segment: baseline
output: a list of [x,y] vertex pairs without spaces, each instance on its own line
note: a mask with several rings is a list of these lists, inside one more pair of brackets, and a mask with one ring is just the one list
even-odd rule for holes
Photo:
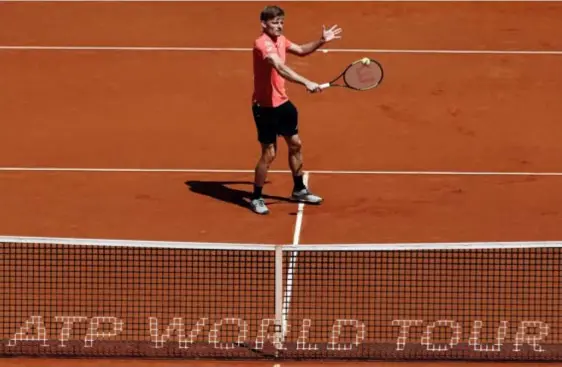
[[[234,47],[168,47],[146,46],[18,46],[0,45],[0,51],[106,51],[168,51],[191,52],[251,52],[252,48]],[[478,50],[434,49],[394,49],[346,48],[326,48],[315,51],[317,53],[358,53],[413,54],[471,54],[476,55],[480,54],[513,55],[562,55],[562,50]]]

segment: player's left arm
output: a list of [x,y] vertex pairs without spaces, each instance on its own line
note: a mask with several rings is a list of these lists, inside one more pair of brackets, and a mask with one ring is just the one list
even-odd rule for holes
[[306,56],[312,53],[321,47],[328,42],[342,37],[338,35],[342,32],[341,28],[337,28],[337,25],[335,25],[328,29],[323,26],[322,35],[320,39],[305,44],[299,45],[301,44],[292,43],[288,46],[287,50],[293,54],[300,56]]

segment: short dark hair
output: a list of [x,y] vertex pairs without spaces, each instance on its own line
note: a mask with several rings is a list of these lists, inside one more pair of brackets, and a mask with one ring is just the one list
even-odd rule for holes
[[267,21],[273,19],[277,17],[284,16],[285,14],[284,10],[278,6],[274,5],[269,5],[264,8],[260,14],[260,20],[263,21]]

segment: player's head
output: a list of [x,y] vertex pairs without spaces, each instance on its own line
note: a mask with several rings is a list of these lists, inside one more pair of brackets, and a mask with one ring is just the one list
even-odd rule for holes
[[283,33],[284,21],[285,13],[283,9],[278,6],[266,6],[262,11],[260,15],[260,19],[262,27],[263,32],[274,38],[279,36]]

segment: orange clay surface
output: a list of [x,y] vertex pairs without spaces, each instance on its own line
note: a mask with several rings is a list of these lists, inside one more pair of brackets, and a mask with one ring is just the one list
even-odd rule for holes
[[[298,205],[285,201],[293,183],[288,173],[271,173],[265,191],[272,215],[257,217],[242,205],[250,194],[253,168],[259,153],[250,108],[252,82],[250,53],[246,51],[180,51],[0,50],[0,119],[2,123],[0,167],[16,167],[0,174],[0,235],[10,235],[247,243],[292,243]],[[562,138],[560,92],[562,85],[562,58],[557,55],[354,53],[318,53],[303,59],[289,58],[290,66],[314,80],[325,82],[337,75],[348,62],[367,55],[382,61],[386,73],[381,88],[363,93],[334,89],[310,96],[299,86],[289,85],[289,94],[299,108],[306,170],[364,170],[561,172]],[[326,198],[325,206],[305,208],[300,242],[313,244],[399,242],[561,240],[562,177],[373,175],[310,174],[311,188]],[[392,3],[281,3],[287,12],[286,33],[292,41],[303,43],[318,37],[322,25],[339,24],[345,38],[327,47],[347,49],[484,50],[562,50],[562,3]],[[252,2],[142,3],[29,3],[1,3],[1,46],[67,46],[250,47],[259,30],[258,15],[265,3]],[[225,362],[12,359],[2,360],[2,366],[238,366]],[[51,172],[23,170],[32,167],[78,168],[223,169],[246,169],[241,173],[153,172]],[[282,144],[273,169],[287,169],[286,149]],[[247,362],[246,366],[271,366],[273,362]],[[379,366],[401,366],[405,363],[375,363]],[[313,366],[294,362],[280,366]],[[352,363],[325,363],[337,367]],[[441,367],[462,365],[442,362]]]

